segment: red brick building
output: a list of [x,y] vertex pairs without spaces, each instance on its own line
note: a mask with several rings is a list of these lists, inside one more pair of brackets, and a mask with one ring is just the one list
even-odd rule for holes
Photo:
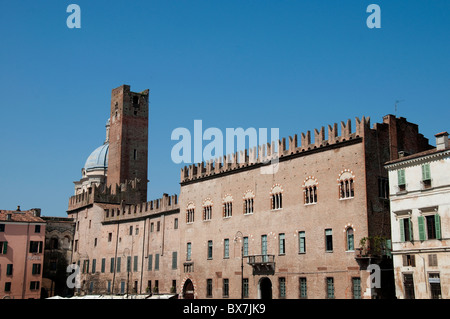
[[[413,153],[429,149],[428,140],[419,134],[417,125],[389,114],[371,128],[369,118],[356,119],[353,132],[350,121],[342,122],[339,133],[337,124],[328,127],[326,136],[325,128],[315,129],[313,141],[310,132],[278,141],[278,149],[269,144],[240,153],[241,164],[236,154],[181,169],[180,197],[164,194],[160,199],[147,201],[148,107],[148,90],[140,93],[131,92],[129,86],[124,85],[112,91],[110,119],[107,124],[106,141],[90,155],[83,169],[82,180],[75,182],[75,195],[70,198],[68,214],[76,223],[72,259],[81,269],[81,293],[144,293],[150,291],[179,293],[182,298],[240,298],[242,293],[247,298],[368,298],[393,296],[393,272],[382,271],[382,288],[370,287],[368,266],[375,263],[382,269],[393,269],[389,253],[390,224],[387,173],[383,166],[385,162],[397,158],[399,151]],[[272,164],[268,160],[276,158],[278,163],[275,170],[265,170]]]

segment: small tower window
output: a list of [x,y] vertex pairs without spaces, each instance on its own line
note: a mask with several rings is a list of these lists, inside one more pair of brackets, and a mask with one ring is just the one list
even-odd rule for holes
[[133,154],[133,159],[136,160],[137,160],[137,149],[134,149]]

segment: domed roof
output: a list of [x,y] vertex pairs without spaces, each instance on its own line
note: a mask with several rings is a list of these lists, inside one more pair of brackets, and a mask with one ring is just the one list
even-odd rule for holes
[[106,143],[101,146],[97,148],[90,154],[85,163],[84,168],[87,172],[90,171],[101,169],[106,169],[108,166],[108,159],[109,143]]

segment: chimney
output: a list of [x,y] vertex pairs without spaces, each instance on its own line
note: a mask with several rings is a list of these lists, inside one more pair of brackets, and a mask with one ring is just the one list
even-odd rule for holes
[[449,146],[448,139],[448,135],[450,135],[446,132],[442,132],[435,135],[436,139],[436,149],[439,150],[443,150],[448,148]]
[[20,209],[20,205],[18,205],[16,211],[22,211]]

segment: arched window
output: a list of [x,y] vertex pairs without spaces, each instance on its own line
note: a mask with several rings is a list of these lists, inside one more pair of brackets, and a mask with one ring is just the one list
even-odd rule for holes
[[275,184],[272,188],[270,195],[271,195],[271,209],[273,210],[277,210],[282,208],[282,193],[283,191],[281,185],[277,184]]
[[246,214],[252,214],[254,210],[254,199],[255,195],[254,195],[253,191],[249,190],[244,194],[243,198],[244,202],[243,208],[244,207],[243,213]]
[[348,227],[346,230],[346,250],[349,251],[354,251],[354,232],[352,227]]
[[304,194],[304,201],[305,205],[309,204],[313,204],[317,203],[317,184],[318,186],[317,180],[313,177],[309,176],[305,181],[303,186]]
[[231,195],[228,194],[224,197],[223,202],[223,216],[224,218],[228,218],[232,216],[232,203],[233,199]]
[[340,199],[354,198],[354,177],[353,173],[349,170],[344,170],[339,176],[338,182],[339,184],[339,193]]
[[210,198],[208,198],[204,200],[203,205],[203,219],[204,221],[209,220],[211,220],[212,216],[212,208],[213,204]]
[[193,223],[194,221],[195,210],[195,206],[194,203],[190,202],[187,206],[186,215],[186,223]]

